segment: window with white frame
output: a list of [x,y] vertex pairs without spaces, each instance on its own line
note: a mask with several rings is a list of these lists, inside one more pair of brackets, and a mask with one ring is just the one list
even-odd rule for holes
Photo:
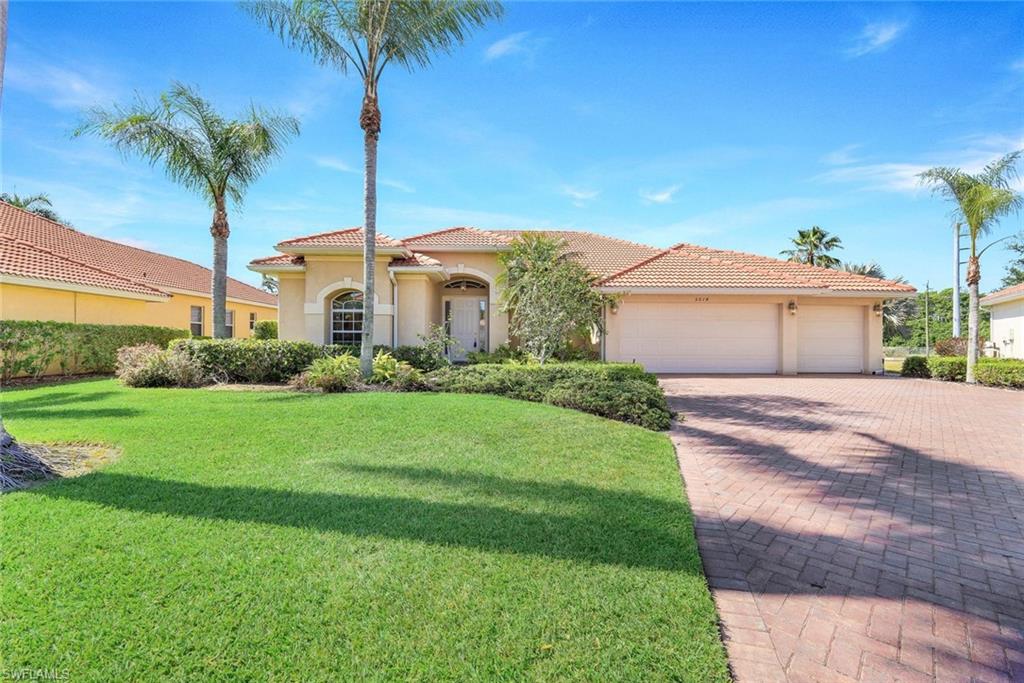
[[257,321],[257,313],[251,312],[249,315],[249,330],[252,331],[255,329],[255,325]]
[[203,336],[203,331],[204,309],[202,306],[190,306],[190,329],[192,336],[196,337]]
[[356,291],[346,291],[334,298],[331,303],[331,314],[330,341],[334,344],[357,345],[361,343],[363,327],[363,293]]
[[234,328],[235,312],[232,310],[227,310],[225,313],[225,321],[226,335],[229,339],[234,337]]

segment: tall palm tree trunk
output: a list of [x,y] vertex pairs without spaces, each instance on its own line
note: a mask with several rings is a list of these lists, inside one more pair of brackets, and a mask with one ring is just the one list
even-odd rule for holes
[[979,335],[979,298],[980,264],[978,257],[974,253],[974,245],[972,240],[972,253],[968,260],[967,279],[969,295],[968,337],[967,352],[966,382],[972,384],[976,382],[975,375],[975,367],[978,359]]
[[374,324],[374,308],[376,253],[376,221],[377,199],[376,185],[377,161],[377,149],[380,130],[381,116],[375,91],[368,85],[360,115],[360,125],[364,132],[364,263],[363,322],[360,355],[360,367],[363,377],[369,377],[372,373]]
[[212,303],[213,336],[217,338],[223,338],[227,337],[226,322],[226,296],[227,274],[228,240],[230,232],[224,198],[220,198],[216,200],[211,231],[213,238]]

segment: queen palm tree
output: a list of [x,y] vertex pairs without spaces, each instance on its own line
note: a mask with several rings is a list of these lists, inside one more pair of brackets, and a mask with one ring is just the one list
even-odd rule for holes
[[213,237],[212,295],[214,337],[227,337],[225,319],[227,272],[227,241],[230,233],[228,219],[228,200],[240,205],[248,187],[264,173],[290,137],[298,134],[299,126],[295,118],[269,113],[252,105],[243,119],[225,119],[192,88],[176,82],[156,103],[150,103],[140,99],[129,106],[115,106],[114,110],[95,109],[73,135],[94,134],[109,141],[124,154],[135,154],[155,165],[160,162],[171,179],[207,199],[213,211],[210,231]]
[[[905,335],[908,322],[916,312],[916,302],[914,298],[907,297],[887,300],[883,302],[883,337],[888,338]],[[905,278],[901,276],[887,278],[883,268],[875,262],[860,264],[845,262],[839,268],[844,271],[878,279],[888,279],[893,282],[903,284],[907,282]]]
[[467,38],[471,30],[502,14],[501,3],[489,0],[259,0],[242,5],[250,14],[264,23],[288,45],[310,53],[317,62],[345,73],[351,68],[358,73],[363,85],[363,98],[358,122],[364,133],[364,309],[360,361],[362,374],[367,377],[372,371],[374,318],[377,146],[381,129],[381,115],[378,99],[380,80],[386,65],[394,63],[411,71],[417,67],[427,67],[436,52],[450,53]]
[[975,383],[974,371],[978,356],[980,254],[977,249],[977,240],[980,235],[985,234],[1004,216],[1020,210],[1024,200],[1010,185],[1017,176],[1016,165],[1024,150],[1019,150],[1007,154],[984,167],[980,172],[972,174],[955,167],[934,167],[918,175],[921,182],[932,187],[934,192],[955,202],[954,214],[967,225],[970,245],[966,278],[969,294],[968,335],[966,382]]
[[841,238],[831,235],[817,225],[805,230],[798,230],[797,237],[791,240],[795,248],[782,251],[781,255],[787,256],[790,261],[828,268],[837,268],[840,263],[839,259],[829,255],[828,252],[842,248]]

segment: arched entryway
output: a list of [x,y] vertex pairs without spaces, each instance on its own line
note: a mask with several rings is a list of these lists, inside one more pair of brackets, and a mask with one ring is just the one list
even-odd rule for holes
[[485,352],[489,350],[489,285],[478,278],[462,275],[458,275],[442,285],[442,316],[449,334],[457,343],[449,347],[449,358],[454,362],[464,361],[469,352]]

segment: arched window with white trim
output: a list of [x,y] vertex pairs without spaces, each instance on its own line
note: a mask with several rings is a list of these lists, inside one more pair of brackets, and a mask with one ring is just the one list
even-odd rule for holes
[[331,344],[356,345],[361,344],[363,325],[363,293],[358,291],[346,291],[335,297],[331,302],[331,315],[330,340]]

